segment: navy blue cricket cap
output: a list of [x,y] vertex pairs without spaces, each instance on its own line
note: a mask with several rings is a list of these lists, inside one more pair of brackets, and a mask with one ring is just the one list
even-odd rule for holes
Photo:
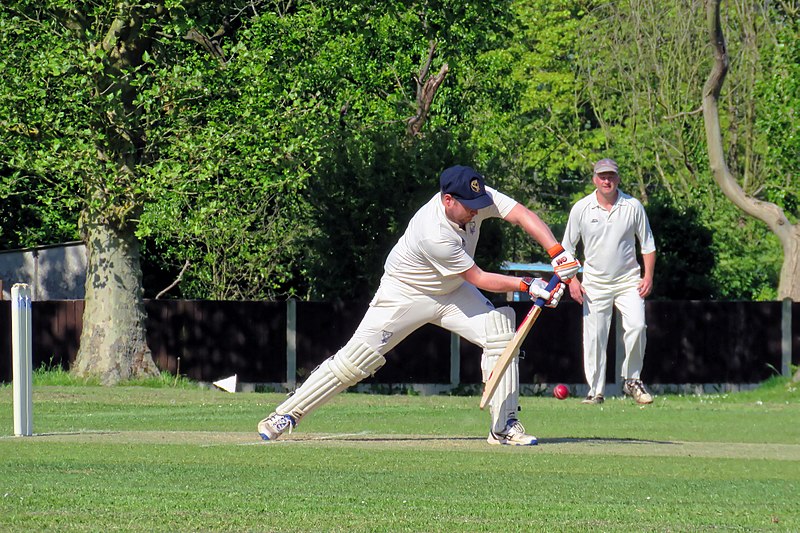
[[493,200],[487,193],[485,188],[484,177],[471,167],[458,165],[445,169],[440,176],[440,184],[441,192],[450,195],[466,207],[472,209],[480,209],[492,205]]

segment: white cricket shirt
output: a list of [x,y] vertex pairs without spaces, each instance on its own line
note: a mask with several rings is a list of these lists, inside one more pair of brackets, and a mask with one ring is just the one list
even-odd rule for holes
[[473,258],[480,233],[480,227],[483,220],[494,217],[506,217],[517,203],[511,198],[487,186],[486,191],[493,200],[493,204],[478,211],[477,215],[462,229],[446,217],[440,193],[436,193],[412,218],[406,230],[389,254],[384,266],[386,274],[424,293],[437,295],[450,293],[459,287],[464,281],[460,274],[472,267],[475,263]]
[[584,254],[583,268],[585,278],[602,282],[619,281],[631,277],[641,278],[641,270],[636,257],[635,238],[639,238],[642,254],[654,253],[656,249],[654,239],[645,210],[640,201],[618,190],[618,197],[610,211],[600,206],[595,191],[575,203],[570,212],[562,244],[564,248],[574,255],[579,241],[583,240]]

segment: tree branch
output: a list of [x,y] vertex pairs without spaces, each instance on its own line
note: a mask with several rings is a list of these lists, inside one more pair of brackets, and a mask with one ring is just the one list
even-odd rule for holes
[[155,296],[155,299],[159,299],[163,295],[177,285],[182,279],[183,275],[190,265],[190,261],[187,259],[184,265],[177,277],[171,284],[161,291]]
[[432,40],[426,60],[420,71],[419,75],[416,80],[417,90],[416,100],[417,104],[417,114],[407,120],[407,135],[410,137],[418,136],[426,121],[432,102],[439,87],[441,85],[449,71],[449,67],[447,63],[443,64],[436,76],[429,76],[429,71],[436,48],[436,43]]
[[699,114],[703,112],[703,107],[702,105],[696,109],[692,111],[686,112],[682,112],[671,115],[663,116],[663,119],[669,120],[684,116],[689,116]]

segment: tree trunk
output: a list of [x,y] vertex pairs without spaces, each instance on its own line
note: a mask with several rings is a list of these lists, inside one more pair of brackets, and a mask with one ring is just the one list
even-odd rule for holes
[[130,225],[122,229],[107,224],[90,221],[84,227],[88,258],[85,303],[80,347],[72,371],[74,375],[82,377],[99,377],[103,385],[112,385],[131,378],[157,376],[159,373],[147,344],[139,243]]
[[764,222],[778,237],[781,243],[784,256],[778,288],[778,300],[789,298],[795,301],[800,301],[800,225],[792,224],[778,205],[756,199],[746,194],[728,168],[723,147],[718,108],[718,99],[729,67],[729,59],[720,19],[720,0],[706,0],[707,25],[714,58],[714,63],[703,90],[703,112],[710,166],[715,180],[726,197],[747,214]]

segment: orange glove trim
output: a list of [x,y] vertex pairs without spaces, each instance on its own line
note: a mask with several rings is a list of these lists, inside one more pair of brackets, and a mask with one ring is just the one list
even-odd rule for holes
[[551,258],[554,258],[561,253],[565,251],[564,247],[559,243],[558,243],[547,249],[547,252]]

